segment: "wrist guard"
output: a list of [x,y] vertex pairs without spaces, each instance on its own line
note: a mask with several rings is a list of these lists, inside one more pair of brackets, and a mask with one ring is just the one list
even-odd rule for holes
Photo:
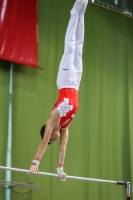
[[61,174],[59,173],[63,172],[63,167],[59,167],[61,168],[56,168],[58,174]]
[[38,167],[40,163],[38,160],[33,160],[32,163],[33,164],[37,165]]

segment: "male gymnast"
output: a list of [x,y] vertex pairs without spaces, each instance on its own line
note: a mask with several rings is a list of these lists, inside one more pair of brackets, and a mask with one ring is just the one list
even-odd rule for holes
[[58,165],[57,172],[61,180],[66,180],[66,174],[63,170],[63,166],[65,157],[66,149],[68,138],[68,127],[75,116],[78,108],[78,92],[81,79],[82,75],[82,56],[84,40],[84,16],[87,4],[88,4],[88,0],[76,0],[72,9],[70,13],[71,16],[68,25],[65,37],[65,42],[64,53],[60,63],[57,79],[58,94],[58,98],[52,111],[46,123],[42,128],[40,132],[41,133],[42,141],[39,146],[35,157],[31,164],[30,171],[31,173],[36,174],[38,173],[38,168],[41,159],[45,151],[46,151],[47,145],[52,143],[60,137],[60,148]]

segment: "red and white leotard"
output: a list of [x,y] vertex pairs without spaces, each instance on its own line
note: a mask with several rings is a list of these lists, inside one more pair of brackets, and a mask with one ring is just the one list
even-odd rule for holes
[[58,99],[55,104],[54,109],[57,109],[58,110],[60,115],[59,126],[60,126],[62,130],[63,129],[67,128],[75,116],[78,108],[78,91],[76,89],[72,88],[64,88],[59,90],[59,94]]

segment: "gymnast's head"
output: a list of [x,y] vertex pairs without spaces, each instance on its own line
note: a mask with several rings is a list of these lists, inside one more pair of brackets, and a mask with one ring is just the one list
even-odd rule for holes
[[[51,135],[50,139],[48,143],[48,145],[51,144],[58,139],[60,135],[59,130],[54,130]],[[43,138],[45,133],[46,125],[42,126],[42,127],[40,131],[40,134],[43,141]]]

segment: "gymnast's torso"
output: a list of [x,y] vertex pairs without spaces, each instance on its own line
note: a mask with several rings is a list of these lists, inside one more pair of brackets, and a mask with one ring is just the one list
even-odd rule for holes
[[54,106],[53,110],[56,109],[59,111],[59,118],[58,127],[60,127],[60,129],[66,129],[68,127],[75,116],[78,108],[78,91],[76,89],[72,88],[64,88],[59,90],[58,98]]

